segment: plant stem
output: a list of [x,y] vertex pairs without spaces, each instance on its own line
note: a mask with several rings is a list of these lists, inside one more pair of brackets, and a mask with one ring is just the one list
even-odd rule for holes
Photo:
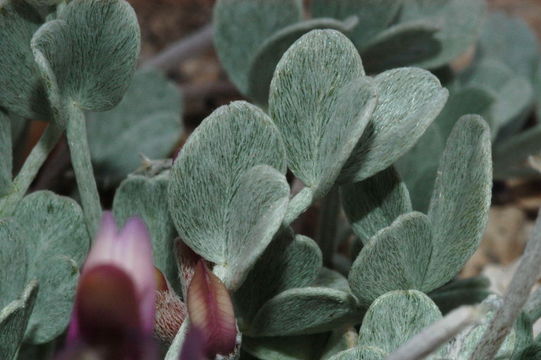
[[69,109],[69,120],[67,123],[67,138],[70,151],[72,164],[75,174],[88,232],[91,239],[93,239],[98,227],[101,216],[101,206],[98,192],[92,167],[84,113],[79,109],[72,106]]
[[51,151],[52,151],[62,135],[63,129],[56,125],[51,123],[47,128],[25,161],[21,169],[12,184],[12,191],[0,201],[0,217],[5,217],[11,215],[18,203],[24,196]]
[[332,269],[333,263],[333,255],[335,251],[335,247],[337,234],[337,222],[340,209],[340,205],[339,192],[337,187],[333,187],[322,201],[321,204],[319,220],[319,226],[317,240],[323,255],[323,265]]
[[435,351],[441,346],[466,327],[476,322],[480,316],[480,311],[474,307],[470,306],[463,306],[453,311],[443,318],[429,326],[413,337],[389,356],[386,360],[414,360],[423,359],[430,354]]
[[141,67],[155,67],[166,71],[174,69],[180,63],[190,58],[194,57],[211,48],[212,47],[213,29],[211,24],[208,24],[192,34],[178,41],[154,57],[144,63]]
[[503,300],[502,306],[498,308],[483,337],[477,346],[471,358],[473,360],[486,360],[493,359],[498,351],[502,343],[508,334],[526,302],[531,289],[537,280],[541,269],[540,263],[541,255],[541,210],[538,214],[535,225],[519,265],[514,275]]

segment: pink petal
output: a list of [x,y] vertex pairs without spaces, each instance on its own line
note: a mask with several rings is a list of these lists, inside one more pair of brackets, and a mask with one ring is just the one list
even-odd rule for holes
[[119,236],[119,245],[117,249],[119,261],[119,265],[125,269],[133,277],[137,291],[139,296],[143,327],[148,331],[152,332],[154,324],[156,279],[155,276],[155,269],[152,256],[152,246],[149,233],[146,226],[142,220],[136,217],[128,219],[124,227]]
[[188,290],[187,305],[191,324],[201,330],[205,337],[205,346],[207,356],[211,358],[218,354],[227,355],[234,352],[236,344],[236,337],[237,333],[235,316],[230,296],[225,286],[216,275],[209,271],[204,261],[200,260],[197,265],[196,269]]
[[117,266],[125,271],[130,277],[135,285],[141,315],[142,326],[147,332],[151,333],[153,329],[155,308],[154,304],[156,284],[152,254],[152,247],[149,233],[146,226],[142,220],[135,217],[128,219],[123,229],[118,232],[113,215],[109,212],[105,212],[102,219],[101,227],[83,268],[83,275],[97,266],[107,264]]
[[100,264],[107,263],[113,261],[115,252],[117,229],[114,217],[111,212],[104,212],[101,221],[100,229],[95,239],[87,258],[83,268],[83,273],[88,269]]

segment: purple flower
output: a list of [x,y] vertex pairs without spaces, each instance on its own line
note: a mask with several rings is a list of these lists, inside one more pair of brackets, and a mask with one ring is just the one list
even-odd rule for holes
[[148,231],[144,223],[138,218],[129,218],[122,230],[117,230],[114,217],[108,212],[103,216],[100,230],[84,265],[79,281],[74,309],[68,333],[67,350],[60,358],[78,359],[78,355],[74,357],[66,354],[78,354],[89,353],[98,354],[98,359],[136,360],[156,358],[154,344],[152,338],[154,324],[156,284],[155,271],[152,258],[152,248]]

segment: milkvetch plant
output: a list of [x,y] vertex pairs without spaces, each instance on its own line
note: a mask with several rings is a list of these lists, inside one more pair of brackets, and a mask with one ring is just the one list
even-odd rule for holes
[[[522,271],[513,282],[516,295],[489,296],[486,278],[457,279],[457,275],[479,245],[490,207],[493,174],[501,174],[491,159],[505,133],[517,138],[535,90],[523,88],[525,72],[511,67],[532,54],[507,58],[487,34],[477,39],[484,4],[481,0],[395,1],[312,1],[309,20],[298,1],[218,0],[214,14],[216,47],[226,70],[239,89],[263,107],[238,100],[215,110],[193,131],[174,160],[167,158],[182,131],[180,93],[164,75],[153,69],[136,70],[140,39],[136,15],[125,0],[22,1],[4,0],[0,5],[0,348],[2,359],[45,359],[52,354],[61,359],[192,359],[410,359],[412,348],[431,359],[467,359],[487,353],[502,359],[526,359],[540,347],[532,335],[532,323],[541,316],[540,294],[526,301],[536,258],[541,252],[538,226],[521,263]],[[67,138],[80,202],[44,190],[27,194],[30,184],[64,131]],[[47,129],[14,178],[12,152],[26,120],[48,121]],[[481,51],[471,68],[459,74],[435,69],[448,64],[477,40]],[[295,231],[296,223],[312,206],[322,206],[317,241]],[[341,210],[355,239],[352,251],[343,251],[336,229]],[[111,211],[103,214],[98,189],[115,190]],[[457,307],[480,303],[466,320],[455,325]],[[427,332],[441,336],[418,342]],[[292,179],[302,187],[293,193]]]

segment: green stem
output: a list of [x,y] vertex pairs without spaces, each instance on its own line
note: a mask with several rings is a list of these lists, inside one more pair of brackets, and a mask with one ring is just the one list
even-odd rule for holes
[[51,151],[52,151],[62,135],[63,129],[56,125],[50,124],[45,131],[25,161],[23,166],[14,180],[10,194],[3,198],[0,202],[0,217],[10,216],[15,209],[18,203],[24,196]]
[[337,221],[340,208],[340,204],[338,187],[333,187],[322,201],[321,204],[319,220],[319,227],[317,241],[322,252],[324,266],[332,268],[332,261],[335,248],[337,233]]
[[67,138],[70,151],[72,164],[75,174],[88,232],[91,238],[93,238],[98,228],[101,216],[101,205],[92,167],[84,114],[81,110],[74,107],[70,107],[69,114],[69,120],[67,123]]

